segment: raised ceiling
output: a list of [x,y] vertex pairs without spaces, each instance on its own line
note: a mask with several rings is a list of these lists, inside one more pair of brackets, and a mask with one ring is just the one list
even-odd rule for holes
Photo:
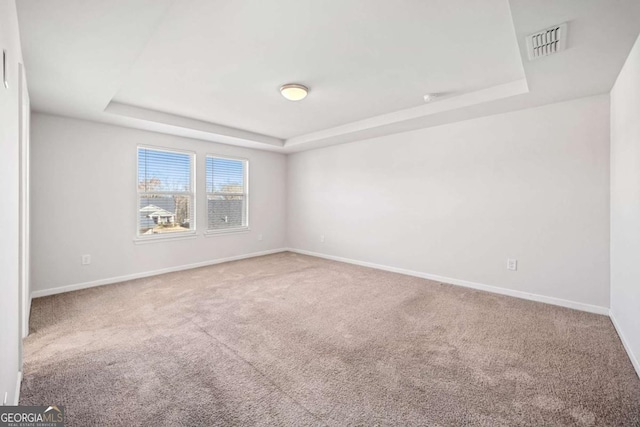
[[[473,2],[465,0],[391,2],[387,0],[329,1],[306,0],[248,1],[192,0],[173,4],[137,59],[115,96],[114,101],[226,125],[284,139],[423,104],[423,95],[429,92],[467,92],[521,79],[524,75],[507,2],[500,0]],[[279,93],[279,86],[290,82],[299,82],[311,88],[310,96],[302,103],[287,102]],[[432,17],[434,8],[438,11],[437,17]]]
[[[18,5],[23,51],[32,104],[35,110],[220,142],[288,152],[366,138],[609,91],[640,29],[640,3],[636,0],[477,0],[349,0],[328,3],[309,0],[243,1],[181,0],[21,0]],[[526,34],[568,21],[569,36],[565,52],[529,62],[524,45]],[[280,85],[293,82],[310,86],[310,95],[302,102],[287,102],[278,92]],[[422,97],[429,92],[442,95],[427,105]]]

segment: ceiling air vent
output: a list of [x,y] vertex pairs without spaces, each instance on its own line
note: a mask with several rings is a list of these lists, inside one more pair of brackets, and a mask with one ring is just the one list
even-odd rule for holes
[[565,49],[567,32],[567,24],[563,23],[537,32],[528,36],[527,39],[527,44],[529,60],[532,60],[554,54]]

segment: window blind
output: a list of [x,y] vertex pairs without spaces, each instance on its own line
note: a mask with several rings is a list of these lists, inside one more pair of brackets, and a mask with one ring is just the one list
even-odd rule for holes
[[194,154],[190,153],[150,148],[138,147],[138,235],[147,237],[159,234],[189,232],[194,228],[193,165]]
[[208,212],[208,230],[216,231],[248,228],[248,187],[247,182],[248,170],[248,164],[247,160],[210,156],[206,157],[206,181]]

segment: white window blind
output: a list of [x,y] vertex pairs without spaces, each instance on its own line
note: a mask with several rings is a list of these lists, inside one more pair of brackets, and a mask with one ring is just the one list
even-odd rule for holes
[[206,182],[208,210],[208,231],[226,231],[248,229],[248,161],[243,159],[237,159],[212,156],[206,156]]
[[150,237],[162,234],[192,232],[195,226],[194,217],[194,189],[193,174],[194,154],[184,152],[138,147],[138,237]]

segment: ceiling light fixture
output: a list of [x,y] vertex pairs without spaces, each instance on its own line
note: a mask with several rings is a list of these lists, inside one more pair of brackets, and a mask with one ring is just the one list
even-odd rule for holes
[[280,91],[283,97],[291,101],[298,101],[303,99],[308,95],[309,89],[303,85],[297,84],[286,84],[280,87]]

